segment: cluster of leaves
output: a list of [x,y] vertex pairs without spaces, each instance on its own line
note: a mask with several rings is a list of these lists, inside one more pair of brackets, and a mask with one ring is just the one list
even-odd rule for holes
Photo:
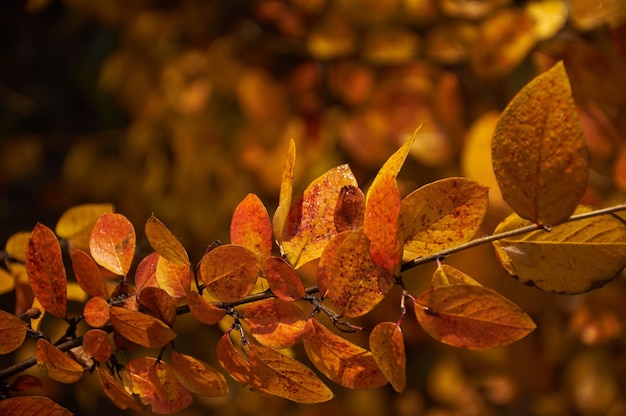
[[[155,413],[174,413],[191,405],[192,395],[221,396],[229,390],[225,376],[210,364],[176,350],[176,317],[187,312],[203,325],[222,325],[225,330],[215,348],[216,359],[230,377],[252,390],[302,403],[328,402],[334,395],[314,370],[281,351],[300,343],[316,370],[334,383],[353,389],[377,388],[388,383],[399,393],[406,387],[406,357],[402,329],[408,302],[423,330],[442,343],[469,349],[485,349],[512,343],[530,333],[536,325],[521,308],[456,268],[443,263],[448,254],[493,241],[498,258],[506,270],[522,282],[552,293],[576,294],[597,288],[616,276],[626,264],[626,226],[616,214],[623,206],[594,211],[578,204],[586,188],[588,171],[587,148],[563,63],[559,63],[527,85],[509,105],[498,122],[492,145],[494,168],[503,196],[516,213],[505,219],[491,236],[474,238],[488,210],[488,188],[459,176],[430,183],[402,198],[396,178],[413,145],[415,135],[386,161],[364,194],[347,164],[335,167],[314,180],[294,203],[293,186],[296,156],[295,142],[291,142],[282,176],[279,203],[272,220],[260,199],[251,193],[237,205],[230,222],[230,244],[213,244],[197,263],[192,262],[182,244],[154,214],[145,222],[145,236],[154,250],[132,270],[137,235],[130,221],[107,205],[84,205],[71,208],[60,218],[54,231],[40,223],[29,233],[16,234],[6,243],[7,269],[0,276],[23,299],[33,298],[23,315],[0,312],[0,350],[4,355],[18,349],[29,335],[37,340],[35,360],[0,371],[3,381],[35,363],[47,371],[48,377],[62,383],[76,383],[86,371],[96,372],[104,393],[120,409],[149,407]],[[428,290],[414,295],[403,289],[394,320],[380,322],[370,330],[368,350],[341,334],[364,330],[348,320],[368,314],[397,286],[404,287],[401,272],[433,260],[439,263]],[[44,397],[7,397],[41,384],[35,376],[23,375],[3,384],[2,413],[70,414]],[[44,315],[66,321],[67,333],[53,343],[40,327]],[[87,297],[79,317],[67,316],[71,284]],[[306,287],[296,270],[316,260],[316,285]],[[60,239],[66,242],[75,283],[68,282]],[[160,351],[157,357],[140,355],[125,361],[125,354],[140,347]],[[318,316],[326,316],[340,332],[330,330]],[[77,325],[82,319],[90,327],[79,335]],[[271,253],[275,240],[281,256]]]

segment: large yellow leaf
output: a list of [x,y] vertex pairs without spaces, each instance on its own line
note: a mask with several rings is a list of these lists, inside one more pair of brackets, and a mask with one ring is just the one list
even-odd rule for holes
[[444,286],[456,284],[466,284],[480,286],[480,284],[468,275],[453,267],[445,264],[440,264],[435,271],[432,278],[431,283],[432,287]]
[[93,228],[100,215],[104,213],[113,213],[113,205],[109,204],[84,204],[72,207],[66,210],[61,216],[57,222],[55,229],[55,233],[60,237],[70,242],[71,247],[84,250],[88,250],[89,246],[89,239]]
[[0,354],[8,354],[21,346],[25,338],[27,330],[27,323],[16,316],[7,312],[0,310]]
[[181,243],[167,227],[157,218],[152,214],[147,221],[145,225],[145,231],[146,237],[154,250],[162,257],[173,263],[185,266],[189,266],[190,262],[186,251]]
[[5,247],[5,251],[14,259],[23,262],[25,261],[26,254],[26,250],[29,240],[31,236],[31,232],[18,232],[11,235],[6,242]]
[[554,225],[568,218],[576,207],[587,186],[588,166],[588,156],[584,134],[571,93],[571,87],[563,63],[559,63],[533,80],[516,95],[503,112],[497,125],[492,143],[492,160],[495,174],[504,199],[518,215],[535,223]]
[[43,339],[37,340],[36,353],[37,364],[46,368],[49,377],[59,382],[70,384],[76,382],[82,377],[84,370],[82,366],[67,354],[63,352],[51,343]]
[[[626,265],[626,228],[623,221],[611,215],[604,215],[587,219],[564,223],[552,228],[551,232],[538,231],[494,242],[497,256],[506,270],[526,285],[533,286],[545,291],[564,294],[582,293],[600,287],[617,275]],[[529,225],[530,223],[513,214],[498,226],[494,233],[499,233]],[[580,207],[575,213],[588,212],[590,208]]]
[[467,241],[474,236],[482,223],[488,207],[488,189],[473,181],[463,178],[445,178],[420,187],[403,199],[401,207],[401,213],[405,244],[403,258],[407,260],[435,253]]
[[110,308],[110,321],[117,333],[130,341],[148,348],[161,348],[171,341],[176,337],[176,333],[164,323],[160,320],[152,316],[136,311],[114,306]]

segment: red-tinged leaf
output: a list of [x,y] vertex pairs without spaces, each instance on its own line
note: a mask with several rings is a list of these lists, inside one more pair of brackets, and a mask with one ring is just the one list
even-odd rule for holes
[[16,397],[10,398],[0,401],[0,414],[10,416],[34,415],[41,416],[71,416],[74,414],[67,409],[59,405],[52,400],[46,397],[34,396],[29,396],[27,397]]
[[172,326],[176,318],[176,305],[174,301],[167,292],[161,289],[153,287],[146,287],[139,292],[137,299],[139,304],[148,310],[153,316],[171,326]]
[[91,329],[84,334],[82,347],[85,353],[99,363],[105,363],[110,358],[112,351],[111,344],[107,332],[97,329]]
[[207,325],[212,325],[216,324],[226,315],[226,311],[223,309],[215,306],[206,300],[197,292],[192,291],[187,295],[187,300],[190,311],[193,317],[200,322]]
[[387,379],[379,368],[370,352],[331,332],[315,319],[308,319],[307,324],[307,335],[303,339],[304,348],[308,357],[318,370],[332,381],[345,387],[353,389],[363,389],[379,387],[387,384]]
[[273,232],[274,236],[282,247],[282,241],[283,229],[290,209],[293,191],[293,182],[295,165],[296,153],[295,142],[291,138],[282,178],[279,197],[279,203],[274,213],[272,224]]
[[135,274],[135,285],[139,291],[145,287],[158,287],[156,276],[157,263],[160,257],[158,253],[154,252],[143,258],[138,265]]
[[79,285],[84,292],[91,296],[96,297],[108,298],[108,292],[104,278],[100,270],[93,259],[85,252],[79,249],[71,249],[70,254],[73,268],[76,279]]
[[123,410],[128,409],[139,411],[141,410],[141,406],[132,395],[127,392],[122,385],[118,383],[112,375],[105,369],[98,367],[97,372],[99,380],[104,392],[111,402],[117,407]]
[[223,396],[229,392],[228,384],[225,378],[219,371],[208,364],[191,356],[172,351],[172,366],[179,381],[186,389],[193,393],[211,397]]
[[299,341],[304,332],[306,323],[304,314],[296,305],[291,302],[286,302],[275,298],[271,298],[249,304],[245,309],[243,315],[249,327],[250,332],[259,343],[268,347],[281,349],[290,347]]
[[257,388],[261,386],[261,383],[258,376],[252,371],[249,363],[235,348],[232,343],[229,333],[225,333],[217,343],[216,352],[217,357],[220,364],[234,380],[240,383],[245,387],[252,388]]
[[399,221],[401,198],[395,177],[388,173],[386,174],[378,175],[367,193],[364,220],[364,233],[371,242],[370,253],[374,262],[390,274],[398,274],[402,255],[402,245],[399,240]]
[[480,286],[464,284],[451,285],[435,287],[421,294],[416,300],[415,312],[422,327],[434,338],[446,344],[469,349],[485,349],[501,346],[519,340],[536,328],[535,324],[523,310],[491,289]]
[[355,230],[363,226],[365,207],[365,196],[359,187],[349,185],[342,188],[335,207],[334,218],[335,227],[338,233],[348,230]]
[[180,242],[168,228],[157,218],[152,214],[147,221],[145,225],[145,231],[146,237],[154,250],[162,257],[173,263],[183,266],[189,266],[190,264],[188,254]]
[[166,345],[176,337],[176,333],[164,323],[160,320],[152,316],[135,311],[119,307],[110,307],[110,321],[117,333],[132,342],[148,348],[160,348]]
[[347,230],[334,236],[327,245],[323,252],[317,267],[317,284],[320,292],[325,298],[327,294],[329,286],[329,280],[333,272],[334,263],[337,250],[348,236],[352,234],[352,230]]
[[296,273],[294,269],[281,258],[277,257],[270,257],[266,259],[265,268],[265,275],[272,293],[278,298],[287,302],[299,300],[306,296],[306,291],[301,279]]
[[153,413],[164,414],[172,414],[183,410],[193,403],[193,398],[190,392],[179,383],[171,366],[163,361],[159,361],[151,357],[140,357],[130,361],[121,373],[124,382],[124,386],[129,393],[138,395],[141,401],[145,405],[150,406]]
[[40,379],[32,375],[24,374],[19,376],[13,381],[9,387],[10,391],[18,393],[21,392],[33,389],[42,388],[44,387]]
[[361,316],[372,310],[385,296],[395,283],[395,276],[389,273],[375,264],[370,255],[370,242],[361,229],[350,233],[336,250],[328,278],[328,291],[326,295],[337,308],[340,314],[350,317]]
[[264,393],[284,398],[299,403],[309,404],[325,402],[333,398],[333,393],[315,374],[312,370],[301,363],[271,348],[257,345],[250,345],[249,353],[250,369],[260,378],[261,386],[257,389]]
[[83,367],[67,354],[63,352],[51,343],[43,339],[38,339],[36,349],[36,356],[37,364],[46,368],[48,376],[52,379],[59,382],[69,384],[76,382],[81,378],[84,372]]
[[379,367],[391,384],[395,391],[400,393],[406,388],[406,356],[402,332],[400,328],[397,324],[389,322],[381,322],[374,327],[369,337],[369,344],[372,355]]
[[134,228],[128,219],[120,214],[105,213],[100,216],[93,229],[91,235],[89,245],[91,255],[96,262],[106,269],[118,275],[126,276],[131,266],[134,255],[136,243],[136,237]]
[[207,291],[215,298],[225,302],[233,302],[239,300],[245,296],[251,291],[255,284],[259,273],[259,256],[250,250],[242,246],[227,244],[218,247],[206,254],[201,261],[199,270],[200,272],[199,277],[206,285]]
[[456,284],[467,284],[471,285],[482,286],[478,282],[466,274],[455,268],[451,266],[444,264],[440,264],[435,271],[432,278],[431,283],[432,287],[444,286]]
[[156,280],[158,287],[162,289],[174,299],[184,299],[190,290],[191,278],[191,270],[189,266],[174,263],[162,257],[159,257],[156,268]]
[[27,330],[27,324],[16,316],[7,312],[0,310],[0,354],[7,354],[15,350],[20,347],[25,339]]
[[240,204],[236,208],[233,214],[230,226],[230,235],[231,243],[243,246],[258,254],[263,258],[271,256],[272,242],[272,227],[267,210],[260,199],[254,194],[248,194]]
[[405,260],[436,253],[472,239],[480,227],[486,214],[489,201],[487,188],[473,181],[463,178],[445,178],[431,183],[419,188],[404,198],[401,205],[402,229],[404,236],[404,256]]
[[296,222],[297,226],[289,227],[289,234],[284,233],[288,228],[283,229],[283,236],[282,247],[290,263],[297,269],[309,261],[320,257],[326,245],[337,232],[334,217],[335,208],[342,188],[346,186],[358,186],[355,178],[348,165],[342,165],[330,170],[312,182],[305,190],[302,199],[300,220]]
[[89,250],[89,240],[93,228],[100,215],[104,213],[113,213],[114,210],[112,204],[84,204],[72,207],[65,211],[58,220],[55,228],[55,232],[58,237],[69,241],[70,247],[85,250]]
[[109,306],[107,302],[103,299],[99,297],[95,297],[89,299],[86,303],[83,310],[83,317],[88,325],[95,328],[102,327],[108,322],[109,318]]
[[43,306],[48,312],[59,318],[65,318],[67,305],[67,283],[60,245],[55,234],[48,227],[38,223],[31,234],[26,251],[26,269],[32,291]]

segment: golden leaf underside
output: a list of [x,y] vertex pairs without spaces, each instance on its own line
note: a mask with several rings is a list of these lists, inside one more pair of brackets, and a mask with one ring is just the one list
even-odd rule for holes
[[191,270],[188,265],[172,262],[163,257],[159,257],[157,262],[155,276],[158,287],[166,292],[170,296],[175,299],[184,299],[190,290],[191,278]]
[[76,382],[81,378],[84,372],[83,367],[68,355],[49,342],[43,339],[37,340],[36,353],[37,364],[45,367],[50,378],[59,382],[69,384]]
[[258,376],[252,371],[249,363],[239,353],[233,346],[229,333],[225,333],[218,342],[216,348],[216,354],[220,364],[229,374],[234,380],[250,388],[258,388],[262,386]]
[[456,284],[467,284],[481,286],[478,282],[466,274],[455,268],[446,264],[440,264],[435,271],[432,278],[431,283],[431,287],[446,286]]
[[502,114],[496,128],[492,144],[492,158],[494,171],[504,199],[520,216],[536,223],[553,225],[561,222],[571,215],[586,189],[588,173],[588,156],[584,134],[571,93],[571,89],[564,64],[560,62],[551,69],[533,80],[514,97]]
[[215,248],[204,256],[200,264],[200,278],[206,285],[206,289],[211,295],[220,300],[226,302],[233,302],[242,298],[252,290],[259,274],[259,256],[245,247],[231,244],[227,244]]
[[192,316],[198,321],[207,325],[212,325],[216,324],[225,316],[226,312],[224,309],[216,307],[206,300],[197,292],[192,292],[188,293],[187,300]]
[[295,301],[304,298],[306,294],[305,288],[301,280],[292,267],[281,258],[277,257],[270,257],[266,259],[265,268],[265,276],[272,292],[277,298],[286,301]]
[[84,204],[72,207],[65,211],[58,220],[55,228],[55,232],[59,237],[69,241],[71,247],[86,250],[89,248],[89,240],[91,232],[100,215],[104,213],[113,213],[113,205],[109,204]]
[[267,210],[259,198],[254,194],[248,194],[240,204],[236,208],[233,214],[230,227],[230,239],[232,244],[241,245],[251,250],[264,258],[271,255],[272,241],[272,227]]

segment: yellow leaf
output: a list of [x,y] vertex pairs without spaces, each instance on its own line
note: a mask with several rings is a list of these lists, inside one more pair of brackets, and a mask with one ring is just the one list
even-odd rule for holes
[[173,263],[185,266],[189,266],[190,262],[186,251],[180,242],[168,228],[157,218],[152,214],[147,221],[145,225],[145,231],[146,237],[154,250],[162,257]]
[[569,217],[575,209],[587,187],[588,157],[584,134],[572,96],[569,80],[563,63],[559,62],[551,69],[535,78],[516,95],[503,112],[496,128],[492,144],[492,155],[494,171],[504,199],[519,216],[539,224],[555,225]]
[[381,322],[375,326],[370,334],[369,343],[372,354],[376,362],[391,384],[395,391],[402,392],[406,386],[406,355],[404,345],[404,341],[401,329],[397,324],[389,322]]
[[31,236],[31,232],[19,232],[10,236],[5,245],[5,251],[13,258],[24,263],[26,255],[26,248],[29,240]]
[[100,215],[104,213],[113,213],[113,204],[84,204],[72,207],[65,211],[58,220],[55,229],[55,233],[61,238],[68,240],[73,248],[85,250],[89,249],[89,240],[91,232]]
[[258,255],[245,247],[232,244],[226,244],[217,247],[205,255],[201,261],[199,268],[199,279],[206,284],[207,291],[214,297],[225,302],[233,302],[241,299],[251,291],[258,277],[260,265]]
[[[583,293],[602,286],[617,275],[626,265],[626,228],[621,220],[611,215],[604,215],[596,217],[560,224],[552,228],[551,232],[537,231],[519,236],[497,241],[493,243],[500,261],[507,271],[526,285],[533,286],[545,291],[563,294]],[[513,214],[498,226],[494,233],[499,233],[529,225],[530,223]],[[589,212],[590,208],[578,207],[575,213]]]
[[468,275],[453,267],[445,264],[440,264],[435,271],[432,278],[431,283],[432,287],[444,286],[456,284],[464,284],[475,285],[480,286],[480,284]]

